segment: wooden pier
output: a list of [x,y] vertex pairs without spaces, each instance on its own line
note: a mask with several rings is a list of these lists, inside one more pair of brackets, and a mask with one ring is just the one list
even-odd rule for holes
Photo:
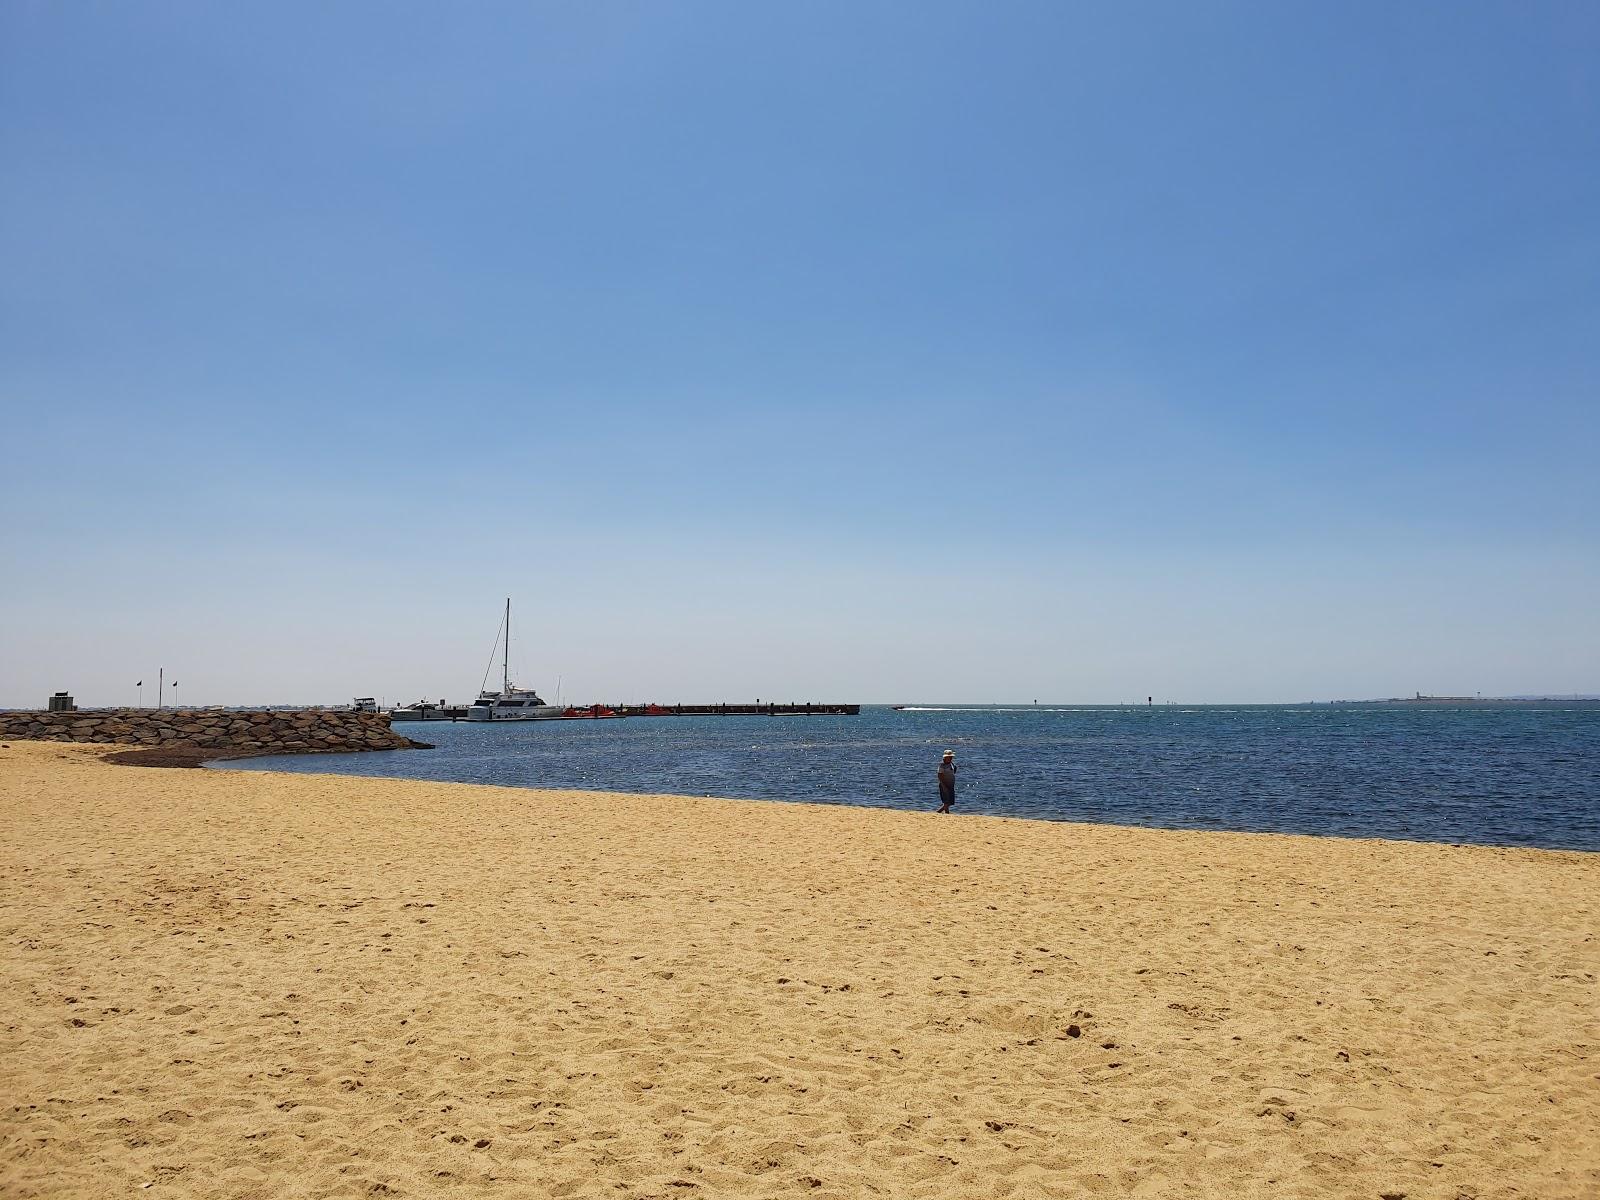
[[613,712],[621,716],[736,716],[743,715],[766,716],[789,715],[859,715],[861,704],[826,704],[809,703],[793,703],[685,705],[622,705],[610,706]]
[[[775,703],[729,703],[691,705],[627,704],[570,706],[564,715],[538,718],[542,720],[567,720],[691,716],[722,716],[859,715],[861,705],[841,703]],[[398,722],[419,721],[468,721],[467,706],[429,707],[422,709],[397,710],[391,713],[391,719]]]

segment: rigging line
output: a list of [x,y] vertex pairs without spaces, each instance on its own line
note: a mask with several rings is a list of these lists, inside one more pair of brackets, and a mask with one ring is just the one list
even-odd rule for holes
[[483,677],[480,683],[480,696],[486,689],[486,685],[489,674],[492,670],[495,651],[500,647],[500,638],[505,622],[504,614],[500,625],[497,629],[497,633]]

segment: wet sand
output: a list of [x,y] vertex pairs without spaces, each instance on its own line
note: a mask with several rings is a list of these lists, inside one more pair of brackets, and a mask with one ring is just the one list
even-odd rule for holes
[[817,806],[105,765],[106,748],[11,742],[0,754],[3,819],[0,1194],[26,1196],[862,1197],[1591,1197],[1600,1194],[1600,855],[1242,834],[1170,832]]

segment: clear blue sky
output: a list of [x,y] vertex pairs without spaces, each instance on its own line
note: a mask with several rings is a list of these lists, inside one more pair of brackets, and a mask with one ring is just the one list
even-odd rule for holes
[[120,702],[162,665],[196,704],[470,695],[478,687],[505,595],[516,598],[518,674],[569,699],[1269,700],[1439,692],[1600,691],[1600,7],[1591,3],[729,4],[13,3],[0,16],[0,704],[35,705],[61,687],[88,703]]

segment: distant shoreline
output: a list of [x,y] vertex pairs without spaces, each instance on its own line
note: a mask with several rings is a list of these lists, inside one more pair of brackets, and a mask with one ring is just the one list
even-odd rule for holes
[[1600,696],[1586,695],[1578,695],[1567,697],[1481,697],[1423,696],[1354,700],[1333,700],[1325,703],[1340,705],[1429,705],[1452,706],[1487,705],[1514,705],[1527,706],[1583,704],[1600,704]]
[[[1279,700],[1272,701],[1164,700],[1153,702],[1140,700],[1085,702],[1024,700],[1020,701],[868,702],[847,706],[819,706],[807,712],[807,706],[765,705],[688,705],[663,707],[728,709],[728,715],[832,715],[831,708],[875,709],[890,708],[902,711],[917,712],[976,710],[1021,710],[1187,708],[1295,708],[1309,706],[1509,706],[1600,705],[1600,693],[1581,693],[1573,695],[1509,696],[1428,696]],[[348,705],[311,704],[301,705],[225,705],[185,706],[181,709],[133,708],[127,706],[83,704],[69,710],[83,717],[116,713],[156,714],[165,712],[195,714],[338,712],[353,711]],[[36,706],[0,704],[0,717],[33,715],[47,711]],[[703,715],[684,711],[682,716]]]

